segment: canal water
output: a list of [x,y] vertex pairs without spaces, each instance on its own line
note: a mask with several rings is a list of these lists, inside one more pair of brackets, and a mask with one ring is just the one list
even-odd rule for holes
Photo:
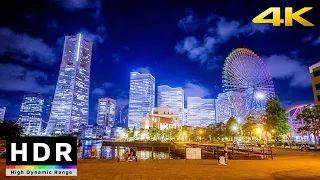
[[[102,146],[102,140],[82,140],[82,146],[79,154],[79,158],[82,159],[87,159],[88,157],[89,151],[91,150],[92,146],[95,146],[97,153],[96,159],[113,159],[117,158],[117,147],[115,146]],[[138,159],[152,159],[152,153],[151,148],[148,148],[144,149],[137,149],[136,153],[138,157]],[[155,149],[153,153],[153,159],[168,159],[169,154],[163,149]],[[126,147],[120,147],[120,158],[122,158],[122,154],[123,154]],[[84,157],[83,154],[83,149],[84,151]],[[99,157],[102,155],[102,158]],[[102,149],[102,154],[101,152]]]

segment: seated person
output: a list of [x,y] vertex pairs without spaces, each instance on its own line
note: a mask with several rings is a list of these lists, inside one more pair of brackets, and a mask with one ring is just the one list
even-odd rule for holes
[[127,147],[124,151],[123,156],[125,161],[129,160],[128,159],[129,153]]
[[132,157],[138,158],[136,157],[136,153],[134,149],[135,148],[130,148],[130,155],[129,153],[130,156],[129,157],[132,161]]

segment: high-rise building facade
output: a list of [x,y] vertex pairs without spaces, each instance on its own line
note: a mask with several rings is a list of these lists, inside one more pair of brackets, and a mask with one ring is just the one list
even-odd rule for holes
[[81,125],[88,125],[89,92],[90,78],[90,69],[92,50],[92,41],[87,39],[81,34],[70,36],[66,36],[65,39],[62,60],[57,84],[52,104],[50,116],[46,131],[47,136],[53,133],[58,134],[68,134],[74,132],[78,132]]
[[44,98],[43,94],[39,93],[29,93],[24,96],[23,99],[20,110],[20,113],[18,122],[22,128],[25,135],[39,135],[41,131],[42,122],[43,120],[43,114]]
[[135,128],[140,129],[141,125],[141,121],[143,120],[146,115],[152,112],[152,109],[155,105],[155,78],[150,74],[141,74],[137,72],[131,72],[130,77],[130,83],[129,102],[128,123],[128,127],[131,129]]
[[314,96],[314,100],[316,104],[319,104],[320,100],[320,62],[319,62],[315,64],[310,66],[309,69],[310,74],[311,78],[313,92]]
[[206,127],[211,124],[215,124],[216,123],[215,114],[215,100],[213,99],[203,99],[199,97],[188,97],[187,100],[187,107],[188,115],[187,126],[200,127]]
[[157,103],[158,107],[169,107],[175,113],[179,115],[180,123],[181,124],[183,124],[183,120],[184,100],[184,92],[182,88],[181,87],[173,88],[170,87],[166,85],[161,85],[163,86],[158,86],[157,99]]
[[6,107],[0,107],[0,122],[4,120],[6,109]]
[[223,93],[219,93],[217,99],[215,100],[216,104],[216,121],[217,123],[222,122],[226,122],[232,115],[233,117],[232,111],[232,107],[229,97],[230,99],[230,92],[227,92]]
[[115,123],[115,116],[116,100],[114,100],[110,98],[100,98],[99,101],[98,106],[97,121],[97,125],[102,126],[105,134],[106,136],[110,136],[111,128],[114,127]]

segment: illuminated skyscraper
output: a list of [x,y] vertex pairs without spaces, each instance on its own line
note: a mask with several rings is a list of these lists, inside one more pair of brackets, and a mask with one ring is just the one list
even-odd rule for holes
[[97,123],[98,125],[103,127],[103,128],[105,135],[110,137],[111,128],[115,125],[115,114],[116,100],[115,100],[108,98],[100,98],[99,100],[97,118]]
[[5,115],[6,107],[0,107],[0,122],[4,120]]
[[232,92],[227,92],[223,93],[219,93],[217,98],[216,101],[216,119],[217,123],[222,122],[226,122],[232,115],[233,117],[232,109],[232,105],[230,101],[230,97],[232,94]]
[[24,133],[27,135],[39,135],[41,131],[41,127],[43,119],[43,112],[44,98],[43,94],[39,93],[29,93],[24,96],[23,99],[20,110],[20,113],[18,122],[22,128]]
[[144,119],[147,114],[151,113],[153,106],[154,108],[155,102],[155,78],[150,74],[141,74],[137,72],[131,72],[130,79],[130,84],[129,105],[128,122],[128,126],[131,130],[134,126],[135,127],[140,130],[141,125],[141,121]]
[[187,110],[188,115],[187,126],[200,127],[206,127],[210,124],[214,124],[216,123],[215,114],[215,100],[213,99],[204,99],[197,97],[188,97],[187,100]]
[[168,107],[177,114],[179,114],[180,123],[183,124],[183,120],[184,100],[184,92],[182,88],[181,87],[173,88],[170,87],[166,85],[162,85],[164,86],[158,86],[157,101],[158,108],[159,107]]
[[66,36],[65,38],[63,55],[57,84],[52,105],[48,124],[46,130],[46,134],[50,135],[53,133],[67,133],[78,132],[81,124],[86,125],[88,124],[89,91],[90,75],[90,69],[92,49],[92,41],[87,39],[81,34],[70,36]]

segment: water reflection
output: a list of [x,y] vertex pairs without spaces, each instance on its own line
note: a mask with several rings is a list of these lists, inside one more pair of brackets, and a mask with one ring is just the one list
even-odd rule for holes
[[[82,158],[86,159],[89,158],[89,151],[91,150],[92,146],[95,146],[97,153],[96,159],[115,159],[117,156],[117,147],[115,146],[102,146],[102,141],[100,140],[81,140],[83,146],[82,146],[79,154],[79,158],[82,159]],[[145,149],[138,149],[136,153],[138,157],[138,159],[152,159],[152,152],[150,147],[149,149],[151,150]],[[168,159],[168,153],[160,150],[155,149],[153,155],[153,159]],[[124,154],[125,147],[121,147],[120,146],[119,151],[120,158],[122,158],[123,152]],[[83,149],[84,151],[84,158],[83,156]]]

